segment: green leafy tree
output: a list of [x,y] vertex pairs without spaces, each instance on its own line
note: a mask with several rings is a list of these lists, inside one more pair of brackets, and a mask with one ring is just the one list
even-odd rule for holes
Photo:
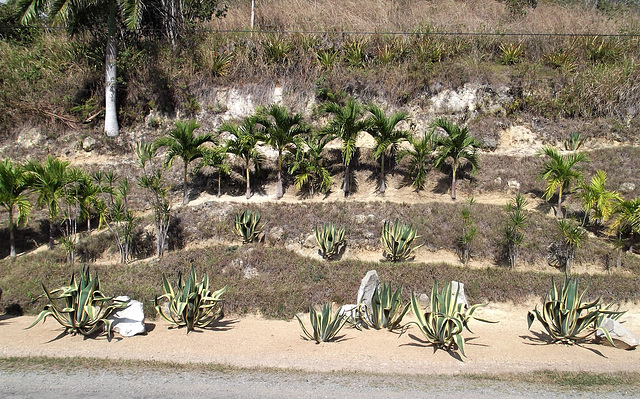
[[363,118],[364,109],[360,103],[350,97],[344,106],[333,102],[326,103],[323,109],[326,113],[331,114],[332,118],[325,128],[325,132],[334,138],[339,138],[342,142],[342,160],[345,168],[343,184],[344,196],[350,195],[351,171],[351,163],[356,154],[357,148],[356,142],[359,133],[369,129],[369,122]]
[[587,237],[586,231],[583,227],[572,221],[567,219],[561,219],[557,221],[557,236],[558,240],[550,245],[549,252],[548,263],[553,266],[564,270],[566,275],[570,274],[577,249],[580,247]]
[[475,201],[473,197],[468,200],[468,205],[463,206],[461,213],[463,225],[462,226],[462,231],[459,240],[459,256],[462,263],[466,266],[469,262],[471,250],[471,245],[477,233],[477,226],[476,226],[472,216],[471,208]]
[[255,117],[246,117],[242,125],[238,125],[233,123],[225,123],[219,128],[220,132],[228,132],[232,137],[226,143],[227,152],[243,160],[246,180],[246,197],[248,200],[251,196],[250,173],[251,162],[255,169],[259,169],[262,162],[262,155],[258,152],[256,147],[260,139],[260,130]]
[[61,201],[65,195],[65,188],[69,181],[69,162],[48,156],[43,163],[35,162],[30,162],[26,164],[25,168],[29,173],[28,181],[37,194],[37,204],[41,207],[47,206],[49,217],[49,249],[53,249],[54,245],[54,230],[60,211],[60,205]]
[[131,249],[136,221],[130,208],[128,203],[129,187],[129,182],[127,178],[119,179],[117,175],[111,171],[104,174],[100,172],[93,175],[97,186],[100,187],[100,193],[107,197],[103,199],[99,198],[96,204],[96,211],[99,217],[100,226],[106,226],[113,235],[120,254],[120,263],[124,264],[131,258]]
[[168,135],[157,139],[154,143],[154,149],[157,150],[163,148],[167,149],[165,156],[165,166],[170,167],[175,158],[180,158],[183,162],[183,198],[182,203],[187,204],[189,200],[188,197],[188,167],[191,162],[204,156],[204,143],[215,143],[215,137],[208,133],[197,135],[193,132],[201,126],[194,119],[187,122],[175,121],[175,127]]
[[304,122],[303,116],[299,113],[291,115],[285,106],[273,104],[258,111],[257,120],[264,128],[262,136],[262,141],[273,148],[278,152],[277,163],[277,176],[276,199],[280,199],[284,194],[282,178],[283,160],[283,155],[287,152],[293,152],[296,147],[296,142],[299,135],[308,133],[311,129]]
[[369,127],[367,131],[374,139],[376,144],[374,148],[373,155],[374,159],[380,159],[380,173],[379,190],[380,194],[384,194],[386,190],[385,167],[385,156],[394,157],[397,151],[399,143],[408,139],[409,135],[406,131],[397,130],[397,126],[400,122],[408,120],[408,115],[405,111],[396,112],[388,117],[381,108],[375,104],[370,104],[367,109],[372,114],[367,118]]
[[412,148],[401,149],[397,154],[398,162],[408,156],[409,161],[408,168],[410,178],[411,178],[413,187],[418,191],[422,190],[424,187],[428,173],[432,164],[434,147],[434,141],[432,133],[425,133],[421,139],[417,139],[412,136],[407,137]]
[[621,263],[622,240],[623,234],[631,234],[631,247],[633,247],[635,234],[640,234],[640,196],[632,200],[626,200],[620,199],[617,203],[612,217],[612,221],[608,231],[611,233],[616,233],[618,237],[618,264]]
[[[25,170],[21,164],[14,164],[11,160],[7,158],[0,165],[0,204],[7,210],[9,218],[10,257],[16,257],[16,253],[14,231],[18,226],[26,223],[30,215],[31,205],[26,194],[30,187]],[[17,218],[14,216],[17,210]]]
[[317,189],[320,193],[326,193],[330,188],[333,180],[326,166],[327,160],[323,153],[327,143],[331,140],[331,136],[313,135],[302,145],[298,146],[295,156],[291,161],[289,172],[294,176],[294,181],[296,186],[300,191],[306,186],[309,193],[312,197]]
[[563,195],[569,191],[573,183],[579,180],[582,175],[577,168],[577,164],[588,160],[584,153],[571,153],[564,155],[559,153],[557,149],[548,146],[541,149],[536,155],[538,156],[545,155],[549,158],[542,168],[539,174],[539,179],[545,179],[546,185],[544,196],[545,200],[550,200],[557,191],[558,193],[557,211],[556,213],[558,218],[563,218],[563,212],[562,207]]
[[614,213],[616,203],[621,200],[620,194],[614,191],[610,191],[606,190],[606,184],[607,176],[606,172],[602,170],[598,170],[592,178],[590,183],[581,182],[578,187],[580,191],[579,195],[582,201],[583,207],[585,213],[582,225],[584,226],[589,216],[592,212],[596,221],[606,222]]
[[518,193],[513,200],[508,203],[505,208],[507,215],[507,221],[504,230],[504,241],[503,241],[507,248],[507,254],[510,268],[515,268],[518,256],[519,256],[519,249],[523,241],[529,217],[526,208],[528,204],[526,198],[520,193]]
[[451,199],[456,200],[456,178],[458,170],[466,165],[470,165],[473,172],[479,167],[479,159],[477,155],[477,150],[482,146],[476,139],[469,135],[468,127],[459,125],[445,118],[439,118],[434,121],[432,125],[433,129],[442,129],[447,135],[436,137],[436,157],[434,166],[441,169],[446,163],[450,164],[452,170],[451,191]]

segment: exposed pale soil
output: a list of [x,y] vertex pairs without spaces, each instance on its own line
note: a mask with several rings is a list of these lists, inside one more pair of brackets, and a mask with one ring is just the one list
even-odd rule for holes
[[[436,350],[426,342],[415,326],[402,336],[387,331],[343,329],[338,342],[315,344],[302,338],[297,321],[267,320],[259,316],[227,317],[212,328],[188,333],[183,329],[176,329],[159,319],[148,324],[150,330],[146,336],[122,338],[118,335],[110,342],[103,336],[93,339],[85,339],[80,336],[58,336],[63,330],[53,319],[25,331],[34,320],[33,316],[0,319],[1,332],[0,351],[2,357],[22,356],[87,357],[146,360],[177,362],[215,363],[247,368],[260,367],[301,370],[314,372],[351,371],[391,374],[422,374],[435,375],[523,373],[535,370],[556,370],[593,372],[597,373],[626,371],[635,372],[640,368],[640,351],[627,350],[590,342],[573,346],[550,344],[539,323],[534,324],[532,331],[527,330],[526,315],[528,310],[533,308],[533,302],[528,306],[520,305],[490,304],[478,311],[477,316],[500,322],[493,324],[471,321],[472,333],[465,332],[467,357],[461,357],[458,352]],[[635,306],[623,317],[626,327],[635,332],[640,331],[640,309]],[[301,315],[302,320],[308,323],[308,315]]]

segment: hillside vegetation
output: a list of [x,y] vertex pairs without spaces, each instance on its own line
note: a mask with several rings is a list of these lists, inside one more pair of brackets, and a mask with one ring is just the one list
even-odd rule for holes
[[[545,146],[561,149],[575,131],[586,141],[577,149],[590,159],[578,165],[583,179],[575,179],[562,197],[567,219],[586,228],[575,257],[594,294],[611,299],[637,301],[640,259],[627,251],[637,243],[640,216],[631,216],[619,230],[611,227],[616,218],[599,217],[596,206],[583,204],[579,183],[588,184],[599,170],[606,171],[606,190],[620,196],[619,203],[632,203],[640,194],[640,141],[637,133],[640,98],[640,15],[635,5],[623,2],[542,1],[538,3],[514,1],[295,1],[257,1],[255,32],[249,31],[249,2],[230,1],[226,15],[182,32],[176,44],[143,26],[139,32],[120,31],[118,38],[118,112],[121,136],[108,140],[101,131],[104,114],[104,32],[96,29],[79,30],[71,37],[63,29],[17,28],[18,14],[13,2],[0,7],[0,155],[18,164],[42,162],[49,154],[86,174],[112,171],[129,182],[127,205],[136,219],[129,254],[119,262],[114,228],[89,232],[79,223],[75,247],[76,263],[93,263],[107,289],[147,300],[160,293],[161,274],[174,275],[191,264],[210,273],[214,285],[229,285],[227,306],[233,311],[285,317],[306,309],[309,301],[352,301],[361,277],[369,269],[378,269],[382,278],[423,293],[435,278],[464,280],[473,298],[495,301],[518,301],[545,293],[551,276],[561,272],[547,265],[548,247],[557,237],[557,193],[545,196],[546,183],[540,177],[547,158],[538,153]],[[219,168],[188,168],[190,200],[195,203],[182,206],[183,164],[178,156],[173,166],[163,171],[157,190],[137,183],[146,172],[132,148],[136,142],[156,140],[175,130],[175,120],[197,119],[202,126],[195,133],[226,131],[209,148],[220,147],[229,137],[229,125],[238,126],[275,100],[304,118],[310,136],[328,132],[333,117],[324,104],[333,102],[343,108],[353,99],[361,105],[377,104],[388,113],[407,110],[408,118],[397,126],[420,140],[439,116],[466,128],[479,145],[477,172],[462,165],[458,179],[458,201],[449,199],[452,167],[434,168],[435,157],[426,163],[426,181],[417,191],[410,159],[387,158],[388,192],[377,193],[380,165],[372,138],[361,132],[353,155],[354,190],[345,198],[339,184],[347,174],[340,140],[333,139],[321,153],[332,183],[324,193],[296,186],[290,158],[285,159],[283,200],[276,202],[277,150],[263,139],[256,148],[265,159],[261,167],[250,171],[252,199],[244,200],[246,165],[230,150],[218,199]],[[58,226],[69,226],[55,219],[55,250],[30,253],[48,241],[48,209],[38,206],[33,189],[26,196],[35,209],[29,222],[16,231],[18,259],[10,259],[8,245],[0,247],[0,287],[4,289],[3,306],[15,303],[28,309],[38,308],[39,281],[55,286],[67,280],[74,268],[60,243],[69,238]],[[383,221],[397,219],[414,224],[419,233],[422,255],[432,253],[435,259],[396,263],[357,259],[363,253],[381,253],[380,232]],[[301,250],[316,225],[327,222],[348,226],[347,254],[335,262],[324,261]],[[504,231],[508,217],[505,205],[519,192],[526,194],[529,216],[516,268],[508,268]],[[242,245],[233,237],[233,215],[248,207],[261,212],[265,225],[265,243]],[[470,266],[446,265],[437,259],[437,251],[459,252],[465,224],[464,209],[469,206],[477,233],[472,242]],[[157,259],[157,203],[149,193],[161,192],[171,214],[164,257]],[[8,211],[0,211],[0,240],[9,242]],[[152,161],[161,166],[166,151],[162,149]],[[99,218],[95,209],[89,212],[95,228]],[[110,194],[103,186],[100,198],[107,203]],[[415,144],[403,141],[398,150],[414,148]],[[458,106],[451,99],[473,95]]]

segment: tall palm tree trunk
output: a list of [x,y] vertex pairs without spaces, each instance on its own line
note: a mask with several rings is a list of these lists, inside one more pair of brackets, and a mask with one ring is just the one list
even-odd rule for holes
[[246,166],[245,164],[246,176],[246,195],[245,193],[246,199],[250,199],[251,197],[250,178],[249,166],[249,162],[247,162]]
[[115,0],[111,0],[109,4],[110,10],[109,9],[108,31],[105,66],[105,120],[104,128],[105,132],[108,137],[115,137],[119,135],[119,130],[117,118],[116,101],[116,80],[117,76],[116,65],[116,59],[117,53],[115,37],[115,17],[116,5]]
[[183,174],[183,197],[182,204],[184,205],[188,203],[188,183],[187,179],[188,177],[187,168],[188,164],[185,162]]
[[218,192],[217,197],[220,198],[221,196],[221,176],[222,174],[220,170],[218,170]]
[[558,219],[562,219],[563,218],[562,203],[562,185],[559,189],[558,199],[557,208],[557,217]]
[[351,169],[349,164],[345,165],[345,170],[343,184],[344,196],[346,197],[349,195],[350,191],[350,182],[351,178],[350,173],[351,175]]
[[277,174],[276,195],[276,199],[279,199],[283,197],[284,192],[283,188],[282,175],[282,153],[280,152],[278,156],[278,167]]
[[49,242],[48,244],[49,250],[53,250],[54,249],[54,245],[53,230],[54,220],[51,218],[49,218]]
[[384,152],[381,156],[381,172],[380,177],[379,190],[380,194],[384,194],[386,190],[385,173],[385,159]]
[[16,255],[15,242],[14,231],[13,212],[13,208],[12,206],[9,210],[9,225],[10,247],[10,257],[15,259]]
[[456,176],[457,168],[454,166],[452,169],[452,174],[451,193],[451,199],[455,201],[456,199]]

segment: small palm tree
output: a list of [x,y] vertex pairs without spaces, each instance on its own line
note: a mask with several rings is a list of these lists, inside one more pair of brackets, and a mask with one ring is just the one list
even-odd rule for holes
[[479,167],[479,161],[476,150],[482,146],[476,139],[469,135],[469,129],[465,126],[460,126],[453,122],[445,118],[439,118],[434,121],[432,125],[434,131],[438,128],[442,129],[446,134],[446,136],[436,138],[436,151],[437,153],[434,167],[441,168],[448,162],[452,169],[451,196],[452,200],[456,200],[456,177],[458,169],[467,164],[471,166],[473,172]]
[[304,122],[303,116],[299,113],[291,115],[285,106],[273,104],[258,111],[257,122],[265,128],[261,140],[273,148],[278,152],[277,165],[277,176],[276,199],[280,199],[284,194],[282,178],[283,156],[285,152],[292,152],[296,147],[296,140],[299,135],[308,133],[311,129]]
[[[616,205],[609,230],[610,233],[617,233],[619,244],[619,256],[620,257],[622,238],[623,233],[631,233],[631,245],[633,246],[635,234],[640,234],[640,196],[632,200],[619,200]],[[617,263],[621,263],[619,259]]]
[[166,147],[167,151],[165,158],[165,166],[169,168],[175,158],[181,158],[183,161],[183,204],[188,204],[188,167],[190,162],[203,157],[204,151],[203,144],[216,141],[214,136],[208,133],[195,136],[193,132],[201,126],[194,120],[187,121],[189,122],[176,121],[174,129],[166,136],[160,138],[154,142],[154,148],[158,149]]
[[580,162],[588,160],[584,153],[572,153],[564,155],[560,154],[557,149],[548,146],[543,148],[536,154],[537,156],[546,155],[549,159],[543,166],[538,179],[543,179],[547,181],[544,196],[546,200],[551,199],[556,192],[558,192],[557,213],[557,218],[563,218],[562,203],[563,197],[563,193],[565,193],[570,189],[573,182],[578,180],[582,175],[580,171],[576,169],[576,165]]
[[398,162],[406,157],[410,158],[408,167],[413,187],[418,191],[423,189],[433,158],[434,144],[433,134],[429,132],[424,134],[422,138],[418,140],[414,136],[409,136],[408,140],[411,146],[411,148],[400,150],[397,155]]
[[323,151],[328,142],[332,140],[330,136],[313,135],[304,145],[299,146],[294,158],[291,162],[291,166],[289,171],[294,177],[296,187],[301,191],[305,186],[309,189],[309,193],[312,197],[317,189],[322,193],[326,192],[330,189],[332,182],[332,178],[325,164],[327,160],[323,155]]
[[380,194],[384,194],[386,190],[385,171],[385,155],[394,156],[397,151],[398,144],[403,141],[408,140],[409,135],[408,132],[395,129],[399,123],[408,119],[408,114],[402,111],[394,113],[388,117],[381,108],[374,104],[370,104],[367,109],[372,114],[368,119],[369,128],[368,132],[374,139],[376,143],[373,153],[374,160],[380,159],[380,164],[381,170],[380,174],[379,189]]
[[26,164],[25,168],[29,173],[28,179],[29,183],[38,195],[37,202],[38,206],[47,206],[49,215],[49,249],[53,249],[54,245],[54,240],[53,236],[54,226],[60,212],[60,202],[63,198],[65,194],[65,188],[69,181],[69,162],[48,156],[43,163],[35,162],[30,162]]
[[324,111],[332,115],[333,117],[325,128],[325,132],[334,138],[338,138],[342,140],[342,156],[343,164],[345,168],[343,184],[344,196],[348,196],[350,192],[351,172],[351,163],[356,153],[357,148],[356,143],[358,134],[363,131],[367,131],[369,127],[369,122],[362,118],[363,114],[363,108],[361,104],[350,97],[344,106],[333,102],[327,103],[324,107]]
[[598,221],[604,222],[608,220],[614,212],[616,203],[621,200],[620,194],[614,191],[610,191],[606,190],[606,184],[607,176],[606,172],[602,170],[598,170],[592,178],[590,183],[583,182],[579,184],[580,194],[585,213],[582,225],[584,226],[590,213],[593,211],[595,219]]
[[196,168],[195,173],[198,173],[202,168],[207,167],[213,168],[218,174],[218,188],[217,197],[220,198],[222,194],[221,187],[222,175],[229,175],[230,171],[229,165],[227,163],[227,148],[223,144],[210,149],[206,149],[204,152],[203,158]]
[[223,124],[220,128],[220,132],[227,132],[233,137],[226,142],[226,146],[227,152],[243,160],[244,164],[244,168],[246,175],[246,197],[248,200],[251,196],[250,171],[251,162],[253,162],[255,170],[260,167],[262,160],[261,154],[257,151],[256,147],[260,138],[259,126],[255,117],[246,117],[242,125],[230,123]]
[[[26,191],[30,188],[25,170],[20,164],[14,164],[11,160],[7,158],[0,165],[0,203],[7,211],[9,215],[10,258],[16,257],[14,230],[18,226],[26,222],[30,215],[31,205],[26,196]],[[14,210],[17,210],[17,221],[14,217]]]

